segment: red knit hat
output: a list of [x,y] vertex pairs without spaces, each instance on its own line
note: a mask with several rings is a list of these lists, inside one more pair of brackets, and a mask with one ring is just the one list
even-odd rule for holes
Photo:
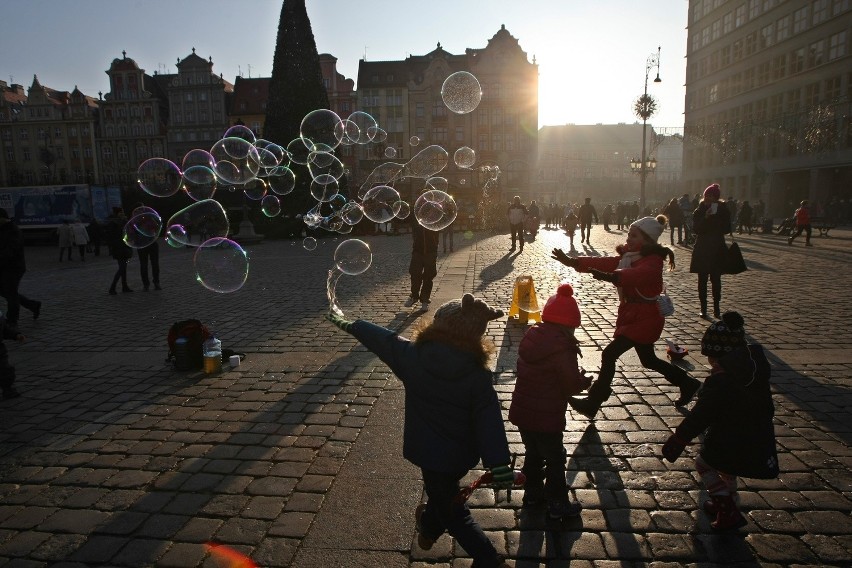
[[556,294],[550,297],[547,301],[542,312],[542,321],[553,323],[569,326],[575,328],[580,327],[580,313],[578,305],[573,295],[573,289],[571,285],[566,283],[559,286]]
[[717,183],[713,183],[706,188],[703,193],[703,197],[706,198],[714,197],[718,200],[721,196],[720,187]]

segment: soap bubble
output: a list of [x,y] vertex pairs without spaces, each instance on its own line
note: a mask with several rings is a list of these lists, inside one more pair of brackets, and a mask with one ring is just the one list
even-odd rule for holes
[[279,195],[286,195],[292,192],[295,186],[295,174],[290,168],[283,166],[278,166],[272,170],[266,178],[267,183],[271,191]]
[[165,158],[151,158],[141,163],[137,170],[137,181],[140,187],[147,193],[156,197],[168,197],[175,194],[180,189],[182,180],[182,173],[175,163]]
[[396,157],[397,153],[396,148],[392,147],[393,146],[390,146],[386,147],[384,152],[384,156],[391,159]]
[[463,146],[456,150],[454,154],[454,163],[460,168],[468,169],[472,167],[476,160],[476,155],[474,150],[467,146]]
[[342,272],[349,275],[358,275],[363,273],[370,267],[372,260],[372,254],[370,248],[367,243],[358,239],[347,239],[340,244],[336,249],[334,255],[335,266]]
[[[227,237],[230,228],[227,215],[220,202],[210,199],[206,199],[195,203],[175,213],[166,224],[168,237],[186,246],[203,246],[203,241],[216,237]],[[191,239],[197,239],[194,244]]]
[[389,221],[394,217],[393,208],[394,203],[400,200],[399,194],[393,187],[382,185],[370,189],[365,195],[362,201],[362,206],[365,216],[375,223],[383,223]]
[[308,251],[314,251],[317,247],[317,240],[313,237],[308,236],[303,239],[303,248]]
[[438,145],[430,145],[419,152],[406,163],[401,175],[404,177],[411,177],[427,179],[433,176],[445,168],[449,159],[449,154],[445,149]]
[[209,152],[201,149],[192,149],[184,155],[181,165],[181,167],[184,172],[184,176],[186,179],[186,171],[193,166],[203,166],[211,170],[215,165],[215,160]]
[[337,147],[341,141],[343,133],[339,131],[338,126],[341,122],[341,118],[333,111],[326,109],[317,109],[306,114],[300,125],[300,136],[308,149],[313,151],[315,144],[320,143],[327,145],[332,149]]
[[286,150],[291,161],[300,165],[306,165],[308,160],[308,156],[311,151],[306,145],[309,144],[313,145],[311,141],[304,140],[300,137],[292,140],[287,145]]
[[388,132],[381,128],[377,127],[376,126],[375,131],[372,135],[371,139],[373,143],[382,143],[386,141],[388,137]]
[[457,114],[465,114],[474,110],[480,102],[482,97],[482,93],[480,84],[476,77],[470,73],[465,71],[460,71],[449,75],[444,82],[441,89],[441,95],[444,102],[448,109]]
[[196,251],[194,257],[194,265],[198,282],[208,289],[218,293],[231,293],[240,289],[247,279],[249,266],[248,255],[239,244],[226,238],[216,237],[204,242]]
[[350,201],[342,207],[339,214],[345,223],[351,226],[359,223],[363,219],[364,215],[362,207],[355,201]]
[[255,201],[260,200],[267,195],[267,183],[262,179],[257,178],[247,182],[242,188],[245,196],[250,199]]
[[410,214],[410,205],[405,201],[401,200],[394,203],[393,208],[394,214],[396,218],[402,219],[406,219]]
[[404,166],[393,162],[386,162],[377,166],[367,177],[360,187],[358,193],[358,197],[362,199],[368,190],[378,185],[386,185],[399,178]]
[[448,180],[443,177],[431,177],[426,180],[427,189],[433,189],[447,192],[449,185]]
[[378,130],[378,125],[376,120],[368,113],[361,111],[355,111],[350,114],[347,120],[355,126],[351,130],[347,127],[347,133],[354,143],[361,144],[367,144],[371,142],[376,135]]
[[419,137],[415,135],[416,136],[411,136],[409,140],[409,144],[412,146],[417,146],[420,144],[420,140],[421,141]]
[[332,179],[330,183],[320,183],[315,179],[311,181],[310,189],[310,193],[317,201],[322,202],[328,201],[339,192],[339,187],[336,180]]
[[131,217],[124,226],[123,233],[123,240],[127,246],[137,249],[147,247],[156,241],[162,228],[162,220],[157,212],[148,207],[140,207],[135,209]]
[[256,141],[256,136],[251,129],[244,125],[234,125],[226,130],[222,138],[227,138],[231,137],[243,139],[253,145]]
[[340,179],[344,175],[345,168],[341,161],[332,153],[328,152],[310,152],[307,165],[311,178],[321,184],[327,184]]
[[214,171],[208,167],[203,165],[193,165],[183,171],[183,183],[182,187],[189,197],[195,201],[212,198],[217,188],[217,181]]
[[210,153],[216,161],[214,170],[218,178],[229,184],[242,185],[255,178],[260,170],[260,159],[257,148],[249,141],[239,137],[226,137],[216,142],[211,148]]
[[[285,149],[279,145],[270,141],[263,139],[258,139],[254,144],[259,152],[264,151],[262,155],[261,162],[263,166],[269,168],[273,166],[286,165],[289,163],[289,157]],[[272,166],[268,165],[265,158],[266,153],[270,154],[273,158],[275,162]]]
[[275,217],[281,213],[281,207],[279,199],[274,195],[266,195],[261,201],[261,209],[264,215],[268,217]]
[[415,217],[420,225],[427,229],[435,231],[440,231],[447,227],[456,219],[458,212],[457,206],[455,200],[448,193],[438,190],[429,190],[424,192],[419,196],[414,205],[414,211]]

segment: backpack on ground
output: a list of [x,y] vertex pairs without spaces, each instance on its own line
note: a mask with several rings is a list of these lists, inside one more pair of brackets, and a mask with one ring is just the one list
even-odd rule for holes
[[[196,319],[190,319],[177,322],[170,327],[167,338],[168,348],[167,362],[174,362],[176,369],[181,371],[202,369],[203,363],[203,353],[202,348],[204,341],[211,337],[209,329]],[[184,338],[186,342],[186,353],[176,353],[176,347],[179,338]],[[183,350],[183,342],[179,348]]]

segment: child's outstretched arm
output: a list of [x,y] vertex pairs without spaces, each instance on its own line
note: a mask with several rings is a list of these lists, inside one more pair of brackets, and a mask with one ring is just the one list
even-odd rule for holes
[[394,331],[364,320],[349,321],[333,313],[327,313],[326,319],[342,330],[352,335],[365,347],[380,358],[403,382],[406,378],[399,372],[401,367],[400,362],[405,355],[407,349],[412,343],[408,340],[401,337]]

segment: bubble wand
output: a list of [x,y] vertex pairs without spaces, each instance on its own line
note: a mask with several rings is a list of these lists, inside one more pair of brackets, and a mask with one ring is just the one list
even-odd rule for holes
[[327,288],[327,297],[329,301],[329,312],[343,318],[344,313],[337,303],[336,286],[339,279],[343,274],[354,275],[360,275],[370,267],[372,260],[372,253],[368,244],[358,239],[349,239],[342,242],[335,251],[334,255],[335,267],[328,271]]

